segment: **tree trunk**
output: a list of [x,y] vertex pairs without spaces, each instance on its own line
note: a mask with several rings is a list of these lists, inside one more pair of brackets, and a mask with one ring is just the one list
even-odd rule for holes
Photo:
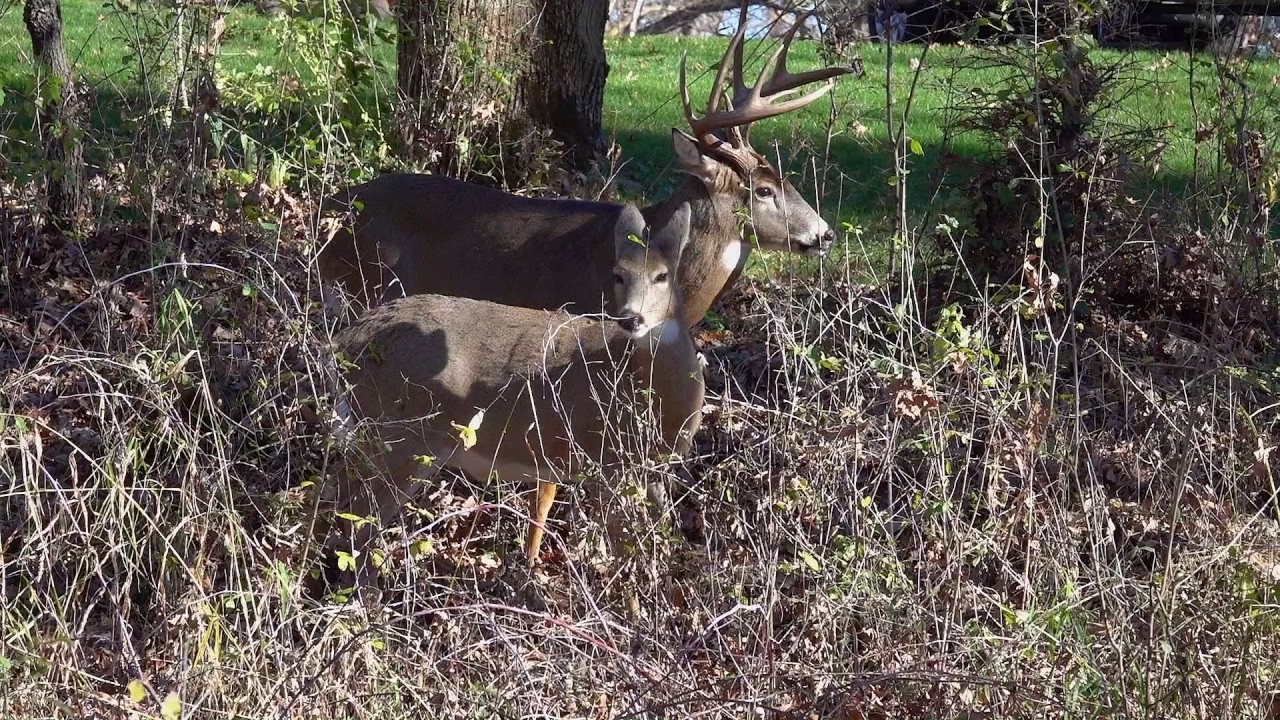
[[634,37],[637,33],[640,18],[643,11],[645,0],[635,0],[631,11],[630,18],[627,29],[627,36]]
[[528,117],[536,127],[549,129],[553,137],[566,147],[568,164],[582,170],[603,152],[602,115],[605,84],[608,71],[603,42],[608,13],[608,0],[549,0],[543,3],[537,25],[538,41],[534,48],[533,61],[521,77],[520,90]]
[[80,137],[85,114],[85,104],[76,87],[74,75],[63,43],[61,7],[59,0],[26,0],[23,15],[36,62],[40,129],[45,145],[45,157],[48,164],[46,193],[51,215],[58,219],[69,219],[83,208],[83,158]]
[[528,172],[519,162],[532,144],[526,141],[544,131],[564,144],[571,163],[584,164],[600,150],[604,79],[607,72],[603,46],[608,0],[401,0],[397,80],[402,107],[401,138],[410,155],[424,156],[437,170],[454,175],[501,174],[510,182],[516,182]]

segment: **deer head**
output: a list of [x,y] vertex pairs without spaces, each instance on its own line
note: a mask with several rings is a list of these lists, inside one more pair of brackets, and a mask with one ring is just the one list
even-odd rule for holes
[[614,229],[616,260],[613,271],[615,304],[620,327],[634,337],[643,336],[669,319],[681,319],[683,314],[677,282],[677,273],[681,253],[689,238],[690,206],[683,202],[667,224],[646,238],[646,221],[634,204],[625,206]]
[[[793,186],[749,142],[750,128],[754,122],[797,110],[819,99],[831,89],[830,79],[857,71],[853,68],[833,67],[794,74],[787,69],[788,51],[797,31],[812,14],[812,10],[802,15],[782,39],[779,47],[765,64],[754,86],[747,86],[743,79],[743,44],[747,23],[747,2],[742,3],[738,27],[718,68],[705,113],[697,118],[690,102],[686,73],[687,52],[680,60],[680,87],[682,103],[692,134],[673,129],[673,141],[682,171],[703,182],[713,197],[719,193],[738,192],[748,217],[747,229],[765,249],[805,252],[820,250],[834,241],[834,232]],[[825,84],[801,97],[786,99],[802,87],[819,81]],[[725,83],[732,72],[733,99],[725,99]]]

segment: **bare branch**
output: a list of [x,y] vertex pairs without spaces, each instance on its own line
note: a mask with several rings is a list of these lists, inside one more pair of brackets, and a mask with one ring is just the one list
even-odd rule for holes
[[[673,10],[659,18],[645,25],[638,30],[638,34],[662,34],[672,32],[688,26],[704,15],[738,9],[741,4],[736,0],[700,0]],[[765,7],[780,12],[800,12],[804,10],[795,3],[780,2],[771,0],[762,0],[755,2],[749,2],[747,6],[756,6]]]

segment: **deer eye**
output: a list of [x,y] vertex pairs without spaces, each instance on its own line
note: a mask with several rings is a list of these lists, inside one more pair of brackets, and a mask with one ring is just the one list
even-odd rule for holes
[[768,199],[774,197],[774,189],[768,186],[760,186],[755,189],[756,196],[761,199]]
[[613,277],[615,284],[620,285],[624,284],[625,280],[621,274],[614,273]]
[[666,283],[668,280],[668,272],[662,272],[655,276],[654,281],[657,283]]

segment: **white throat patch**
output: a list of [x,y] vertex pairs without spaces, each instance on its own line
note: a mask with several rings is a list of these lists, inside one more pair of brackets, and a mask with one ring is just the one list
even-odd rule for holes
[[650,337],[656,337],[659,346],[665,346],[670,345],[678,341],[685,330],[681,321],[677,319],[666,319],[661,322],[650,331]]
[[730,272],[736,271],[742,258],[743,252],[742,241],[735,240],[726,245],[722,252],[721,259],[722,266],[725,271]]

